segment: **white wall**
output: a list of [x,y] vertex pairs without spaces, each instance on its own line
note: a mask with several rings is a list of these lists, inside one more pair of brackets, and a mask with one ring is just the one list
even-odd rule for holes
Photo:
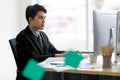
[[15,80],[16,74],[16,67],[12,51],[11,50],[8,40],[11,38],[12,38],[16,37],[17,33],[26,26],[25,15],[24,17],[25,13],[25,9],[27,5],[31,3],[31,0],[0,0],[0,29],[1,27],[0,32],[0,80]]
[[27,25],[27,22],[25,16],[25,11],[27,6],[31,4],[31,0],[20,0],[20,26],[22,26],[18,29],[20,30],[24,29]]

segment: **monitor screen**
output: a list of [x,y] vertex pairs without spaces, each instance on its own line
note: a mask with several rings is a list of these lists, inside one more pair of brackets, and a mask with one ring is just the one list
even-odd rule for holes
[[117,16],[117,11],[113,10],[94,10],[93,13],[93,25],[94,29],[93,27],[94,37],[94,53],[96,54],[100,54],[101,52],[101,50],[100,50],[102,46],[108,45],[109,37],[110,27],[112,29],[113,35],[113,43],[115,48],[115,37],[116,33],[115,29],[116,31]]
[[117,21],[116,34],[116,47],[115,52],[116,50],[115,60],[119,65],[120,63],[120,11],[118,11],[117,16]]
[[117,14],[117,22],[116,35],[116,52],[119,56],[120,54],[120,10]]

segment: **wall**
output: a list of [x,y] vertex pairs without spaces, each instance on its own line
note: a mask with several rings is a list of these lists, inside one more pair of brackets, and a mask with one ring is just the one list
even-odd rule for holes
[[11,48],[8,41],[11,37],[12,38],[16,37],[16,35],[20,30],[24,28],[23,26],[26,26],[25,18],[24,14],[25,15],[24,11],[25,9],[23,8],[27,7],[25,6],[31,3],[31,0],[0,0],[0,29],[1,27],[0,32],[0,80],[15,80],[16,74],[16,67],[12,51],[11,52]]

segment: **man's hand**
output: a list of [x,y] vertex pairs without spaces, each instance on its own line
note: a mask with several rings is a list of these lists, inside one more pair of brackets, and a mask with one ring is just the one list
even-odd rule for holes
[[65,53],[59,53],[55,54],[55,57],[63,57],[67,54]]

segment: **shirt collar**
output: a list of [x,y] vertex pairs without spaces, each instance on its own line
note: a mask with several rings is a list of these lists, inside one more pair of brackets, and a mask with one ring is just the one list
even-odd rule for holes
[[39,35],[39,31],[36,31],[34,30],[30,27],[29,27],[32,32],[34,36],[38,37]]

